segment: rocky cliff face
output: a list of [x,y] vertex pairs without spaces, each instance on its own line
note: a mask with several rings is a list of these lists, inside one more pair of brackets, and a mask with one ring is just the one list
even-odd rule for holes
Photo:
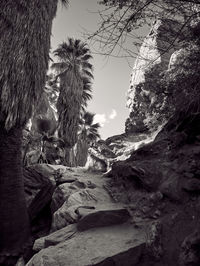
[[179,48],[178,42],[180,38],[175,37],[180,27],[180,26],[176,21],[166,20],[157,20],[153,25],[148,35],[144,40],[137,58],[134,65],[131,76],[130,85],[127,95],[127,107],[129,108],[130,114],[126,122],[126,132],[130,133],[143,132],[156,127],[163,122],[164,116],[159,115],[162,112],[167,114],[170,110],[164,110],[168,107],[165,105],[166,95],[159,87],[157,83],[159,80],[159,75],[168,68],[171,55]]
[[102,140],[98,141],[93,147],[89,148],[87,161],[85,165],[86,169],[90,170],[90,169],[99,171],[106,172],[105,175],[109,175],[110,170],[114,162],[119,161],[123,161],[129,158],[132,152],[145,145],[153,141],[158,133],[161,129],[161,125],[157,130],[153,132],[148,134],[144,133],[138,134],[128,134],[124,133],[120,135],[116,135],[109,138],[104,141]]
[[[156,236],[155,252],[152,252],[152,257],[148,265],[160,266],[163,265],[178,265],[182,266],[191,265],[195,266],[200,265],[199,246],[200,242],[199,231],[199,219],[200,181],[199,177],[200,166],[198,157],[200,150],[199,136],[200,132],[199,122],[200,116],[199,112],[192,114],[184,112],[179,117],[175,114],[164,127],[152,143],[146,145],[134,152],[128,160],[124,161],[119,161],[113,164],[110,174],[112,176],[110,186],[111,194],[120,201],[132,203],[139,199],[138,204],[147,212],[154,217],[161,229],[160,233]],[[143,205],[145,201],[140,199],[138,195],[146,190],[146,196],[150,193],[155,193],[149,202],[149,206],[147,208]],[[151,200],[155,201],[159,211],[154,212],[154,205],[150,203]],[[135,212],[139,211],[137,206]]]

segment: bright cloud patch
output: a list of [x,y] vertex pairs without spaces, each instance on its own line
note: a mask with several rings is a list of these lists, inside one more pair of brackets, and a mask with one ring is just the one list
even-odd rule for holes
[[94,123],[98,123],[102,126],[100,127],[103,127],[107,121],[106,116],[105,114],[96,114],[94,117]]
[[111,113],[108,115],[104,114],[106,113],[100,114],[96,114],[94,117],[94,123],[99,123],[101,127],[104,127],[106,123],[109,123],[111,119],[112,121],[117,115],[117,113],[115,109],[112,109]]
[[110,119],[114,119],[117,115],[117,113],[115,109],[112,109],[111,114],[109,116]]

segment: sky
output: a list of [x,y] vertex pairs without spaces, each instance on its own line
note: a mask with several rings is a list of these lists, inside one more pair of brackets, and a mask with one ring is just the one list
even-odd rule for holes
[[[128,90],[130,81],[131,67],[128,63],[125,58],[116,58],[112,57],[106,58],[103,55],[93,54],[93,60],[90,62],[94,65],[93,98],[89,103],[88,111],[95,113],[95,122],[100,122],[101,126],[100,133],[102,139],[105,139],[111,136],[124,133],[125,129],[125,122],[128,117],[129,113],[126,107],[126,94]],[[101,7],[97,2],[97,0],[71,0],[67,9],[63,7],[59,6],[55,20],[54,18],[51,45],[51,51],[55,50],[59,44],[71,37],[81,39],[84,41],[83,36],[84,29],[90,32],[94,32],[98,27],[99,17],[97,12]],[[134,57],[130,65],[133,65]],[[90,47],[92,51],[92,47]]]

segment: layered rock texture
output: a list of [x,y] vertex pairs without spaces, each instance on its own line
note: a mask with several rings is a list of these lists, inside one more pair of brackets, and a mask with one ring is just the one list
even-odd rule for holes
[[166,103],[166,92],[158,85],[159,77],[163,70],[167,70],[171,56],[180,46],[180,36],[177,34],[181,26],[175,21],[162,19],[155,21],[148,35],[144,40],[139,53],[135,61],[131,76],[130,85],[127,95],[127,107],[129,108],[130,114],[126,122],[126,133],[137,133],[146,132],[150,130],[152,131],[165,121],[166,117],[171,110]]
[[134,133],[124,133],[120,135],[117,135],[110,137],[104,141],[102,140],[99,141],[88,150],[88,156],[87,161],[85,167],[86,169],[91,170],[90,169],[109,173],[110,170],[113,163],[117,161],[123,161],[129,158],[132,152],[143,146],[148,143],[152,142],[162,127],[162,124],[154,132],[142,133],[132,134]]

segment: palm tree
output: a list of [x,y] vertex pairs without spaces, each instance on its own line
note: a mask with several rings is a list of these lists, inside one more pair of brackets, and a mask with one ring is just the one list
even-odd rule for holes
[[84,166],[87,160],[88,150],[88,149],[96,140],[100,138],[100,136],[98,130],[100,128],[100,124],[98,123],[94,123],[94,116],[96,115],[88,111],[84,113],[82,118],[80,122],[80,132],[78,137],[78,141],[76,147],[76,151],[74,151],[76,154],[76,165],[79,166]]
[[91,79],[87,77],[83,77],[83,87],[82,102],[81,109],[82,115],[84,115],[86,111],[87,103],[88,101],[92,99],[92,94],[91,96],[92,89],[91,84],[92,86],[91,81]]
[[90,144],[96,141],[100,136],[98,130],[100,128],[100,124],[98,123],[94,123],[94,116],[96,115],[88,111],[84,113],[83,118],[83,123],[81,124],[82,130],[81,128],[81,133],[82,139],[86,140],[89,144]]
[[59,125],[59,132],[60,136],[64,139],[69,149],[73,147],[77,141],[77,135],[79,124],[80,115],[82,107],[91,97],[89,93],[91,90],[90,86],[90,82],[93,77],[92,72],[92,65],[88,62],[92,57],[89,49],[85,43],[73,38],[68,38],[68,42],[64,42],[54,51],[54,55],[58,58],[58,62],[53,64],[51,67],[57,71],[60,82],[60,93],[58,98],[57,107],[59,118],[58,117]]
[[[23,251],[24,246],[29,238],[29,219],[25,201],[23,180],[21,151],[22,141],[22,131],[41,95],[45,84],[46,72],[48,66],[51,30],[52,26],[52,21],[55,16],[57,7],[58,0],[14,0],[1,0],[0,3],[1,14],[0,19],[0,27],[1,31],[0,38],[0,152],[0,236],[0,265],[14,265],[16,260]],[[66,4],[66,0],[61,1]]]

